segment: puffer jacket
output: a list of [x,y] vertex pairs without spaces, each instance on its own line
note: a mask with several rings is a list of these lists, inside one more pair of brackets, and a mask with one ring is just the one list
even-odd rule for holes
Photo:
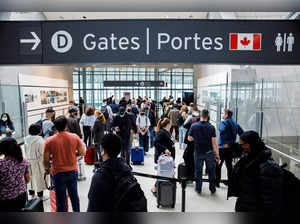
[[264,148],[261,152],[256,155],[246,154],[238,161],[233,170],[232,177],[229,182],[228,191],[228,197],[237,197],[235,208],[236,212],[270,212],[274,214],[278,213],[282,209],[283,195],[283,185],[282,170],[278,164],[271,158],[271,149]]

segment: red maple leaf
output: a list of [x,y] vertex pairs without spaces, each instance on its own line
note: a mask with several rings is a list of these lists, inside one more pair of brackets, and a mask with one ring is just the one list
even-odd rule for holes
[[250,42],[251,41],[246,38],[248,37],[244,37],[243,40],[240,41],[242,45],[246,46],[249,45]]

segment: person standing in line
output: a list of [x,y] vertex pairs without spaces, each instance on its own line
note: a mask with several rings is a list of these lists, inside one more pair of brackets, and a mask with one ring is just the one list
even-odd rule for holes
[[135,134],[137,133],[137,129],[136,122],[137,116],[132,111],[132,106],[130,100],[126,107],[126,112],[129,116],[130,117],[131,125],[133,128],[133,132],[131,132],[130,139],[130,149],[133,145],[133,142]]
[[106,120],[104,115],[100,110],[96,110],[95,113],[96,118],[93,129],[94,143],[96,147],[96,149],[98,156],[98,161],[102,162],[101,151],[100,153],[101,146],[101,142],[103,138],[106,125]]
[[105,131],[110,132],[111,130],[111,125],[113,121],[113,113],[111,108],[108,104],[108,100],[106,99],[104,100],[103,101],[103,105],[101,107],[101,113],[105,116],[106,124]]
[[[222,166],[225,160],[225,164],[227,169],[227,174],[228,180],[230,179],[232,172],[232,147],[236,140],[237,135],[239,135],[240,136],[243,132],[242,128],[232,119],[232,115],[233,115],[232,111],[228,109],[224,109],[224,120],[220,123],[219,128],[219,132],[220,134],[218,140],[219,149],[220,157],[221,162],[217,165],[216,174],[216,186],[220,188],[221,172]],[[227,181],[223,184],[227,185]]]
[[83,114],[81,118],[80,123],[83,127],[84,139],[84,143],[85,143],[87,147],[91,146],[92,142],[92,129],[94,125],[95,121],[95,111],[93,107],[88,107],[86,110],[85,114]]
[[188,141],[194,141],[194,148],[195,168],[195,172],[196,186],[195,191],[199,194],[201,194],[202,190],[203,163],[205,162],[208,171],[209,183],[209,189],[213,195],[216,191],[216,161],[218,162],[220,160],[215,128],[208,122],[209,114],[208,110],[202,110],[200,117],[200,121],[196,123],[192,124],[188,134]]
[[26,200],[26,185],[30,180],[29,169],[29,165],[27,161],[23,158],[22,151],[21,147],[17,144],[16,140],[10,137],[4,137],[0,142],[0,155],[4,155],[4,159],[0,159],[0,212],[19,212],[25,206]]
[[0,136],[7,137],[11,137],[15,132],[15,128],[13,123],[10,118],[9,114],[5,113],[4,112],[1,116],[0,125]]
[[68,112],[69,112],[68,124],[68,128],[67,131],[71,133],[77,134],[77,135],[81,140],[82,136],[82,135],[81,131],[80,126],[77,120],[78,110],[77,111],[76,107],[70,107]]
[[85,102],[83,98],[81,96],[79,102],[79,106],[80,118],[81,118],[85,110],[84,111],[85,103]]
[[168,116],[171,122],[171,127],[170,132],[173,136],[173,130],[175,130],[175,138],[178,142],[179,138],[178,136],[179,134],[179,129],[178,125],[176,121],[177,118],[180,113],[180,112],[177,107],[178,106],[174,106],[174,105],[175,104],[171,105],[171,108],[169,113]]
[[29,191],[29,195],[31,195],[34,199],[36,195],[35,193],[37,192],[37,196],[41,199],[43,200],[44,199],[43,195],[43,191],[47,189],[44,178],[44,170],[45,172],[43,161],[44,145],[44,141],[42,137],[40,135],[41,131],[41,127],[40,126],[36,124],[32,124],[29,128],[29,134],[30,135],[25,138],[25,143],[24,145],[26,158],[29,163],[29,173],[31,177],[31,179],[28,185]]
[[[175,162],[175,142],[172,137],[170,133],[171,123],[169,119],[165,118],[160,120],[159,121],[157,125],[157,131],[158,131],[154,142],[155,150],[154,161],[156,165],[157,163],[160,155],[165,154],[172,157]],[[152,189],[151,191],[155,197],[156,195],[157,197],[157,181],[155,185]]]
[[132,120],[130,116],[131,115],[128,115],[125,108],[121,106],[119,109],[119,114],[114,118],[113,125],[114,129],[117,134],[121,139],[122,148],[121,153],[121,157],[125,159],[127,164],[130,164],[130,137],[131,133],[134,133],[134,128],[132,125]]
[[148,132],[151,124],[149,119],[146,115],[145,112],[145,108],[141,108],[140,113],[136,120],[136,124],[139,135],[139,146],[144,148],[144,153],[146,154],[149,150],[149,137]]
[[150,107],[151,108],[147,107],[147,111],[146,112],[148,115],[148,117],[150,121],[150,126],[149,130],[150,136],[150,148],[154,147],[155,133],[156,121],[157,123],[156,119],[155,110],[155,106],[153,107],[152,105],[155,103],[152,103]]
[[55,129],[53,121],[52,122],[55,112],[52,107],[51,107],[46,110],[45,115],[46,118],[42,121],[42,130],[44,138],[45,139],[49,138],[50,136],[54,135],[55,131]]
[[179,147],[180,149],[184,149],[184,144],[185,146],[184,140],[186,135],[187,129],[184,127],[184,123],[185,121],[188,117],[188,110],[187,106],[183,105],[185,106],[182,106],[179,114],[181,120],[181,124],[177,124],[180,125],[179,128]]
[[45,170],[46,174],[50,174],[50,160],[52,160],[51,174],[53,175],[56,197],[56,204],[58,212],[66,212],[66,190],[67,190],[72,204],[73,212],[80,212],[80,206],[78,193],[77,186],[78,176],[78,172],[77,157],[85,155],[84,147],[79,137],[75,134],[67,132],[67,118],[64,116],[60,116],[55,119],[54,123],[55,127],[58,132],[57,134],[49,138],[45,141],[44,152],[44,162]]

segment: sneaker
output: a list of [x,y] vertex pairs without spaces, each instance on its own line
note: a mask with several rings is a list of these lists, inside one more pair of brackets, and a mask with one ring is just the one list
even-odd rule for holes
[[214,191],[211,191],[211,195],[214,195],[216,192],[216,190],[212,190]]
[[218,183],[216,183],[216,187],[219,188],[220,188],[220,184]]
[[202,192],[195,189],[195,192],[199,195],[201,195]]

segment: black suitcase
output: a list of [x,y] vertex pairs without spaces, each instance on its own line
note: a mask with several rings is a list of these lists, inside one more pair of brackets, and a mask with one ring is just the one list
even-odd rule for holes
[[158,187],[157,185],[158,190],[157,197],[157,208],[161,207],[159,206],[165,207],[169,207],[173,208],[175,207],[176,199],[176,182],[164,181],[158,181]]
[[44,212],[44,210],[43,201],[39,198],[36,198],[32,199],[27,202],[25,206],[22,210],[24,212]]
[[188,168],[184,162],[182,164],[181,162],[178,166],[178,179],[188,179],[189,175],[189,171]]

